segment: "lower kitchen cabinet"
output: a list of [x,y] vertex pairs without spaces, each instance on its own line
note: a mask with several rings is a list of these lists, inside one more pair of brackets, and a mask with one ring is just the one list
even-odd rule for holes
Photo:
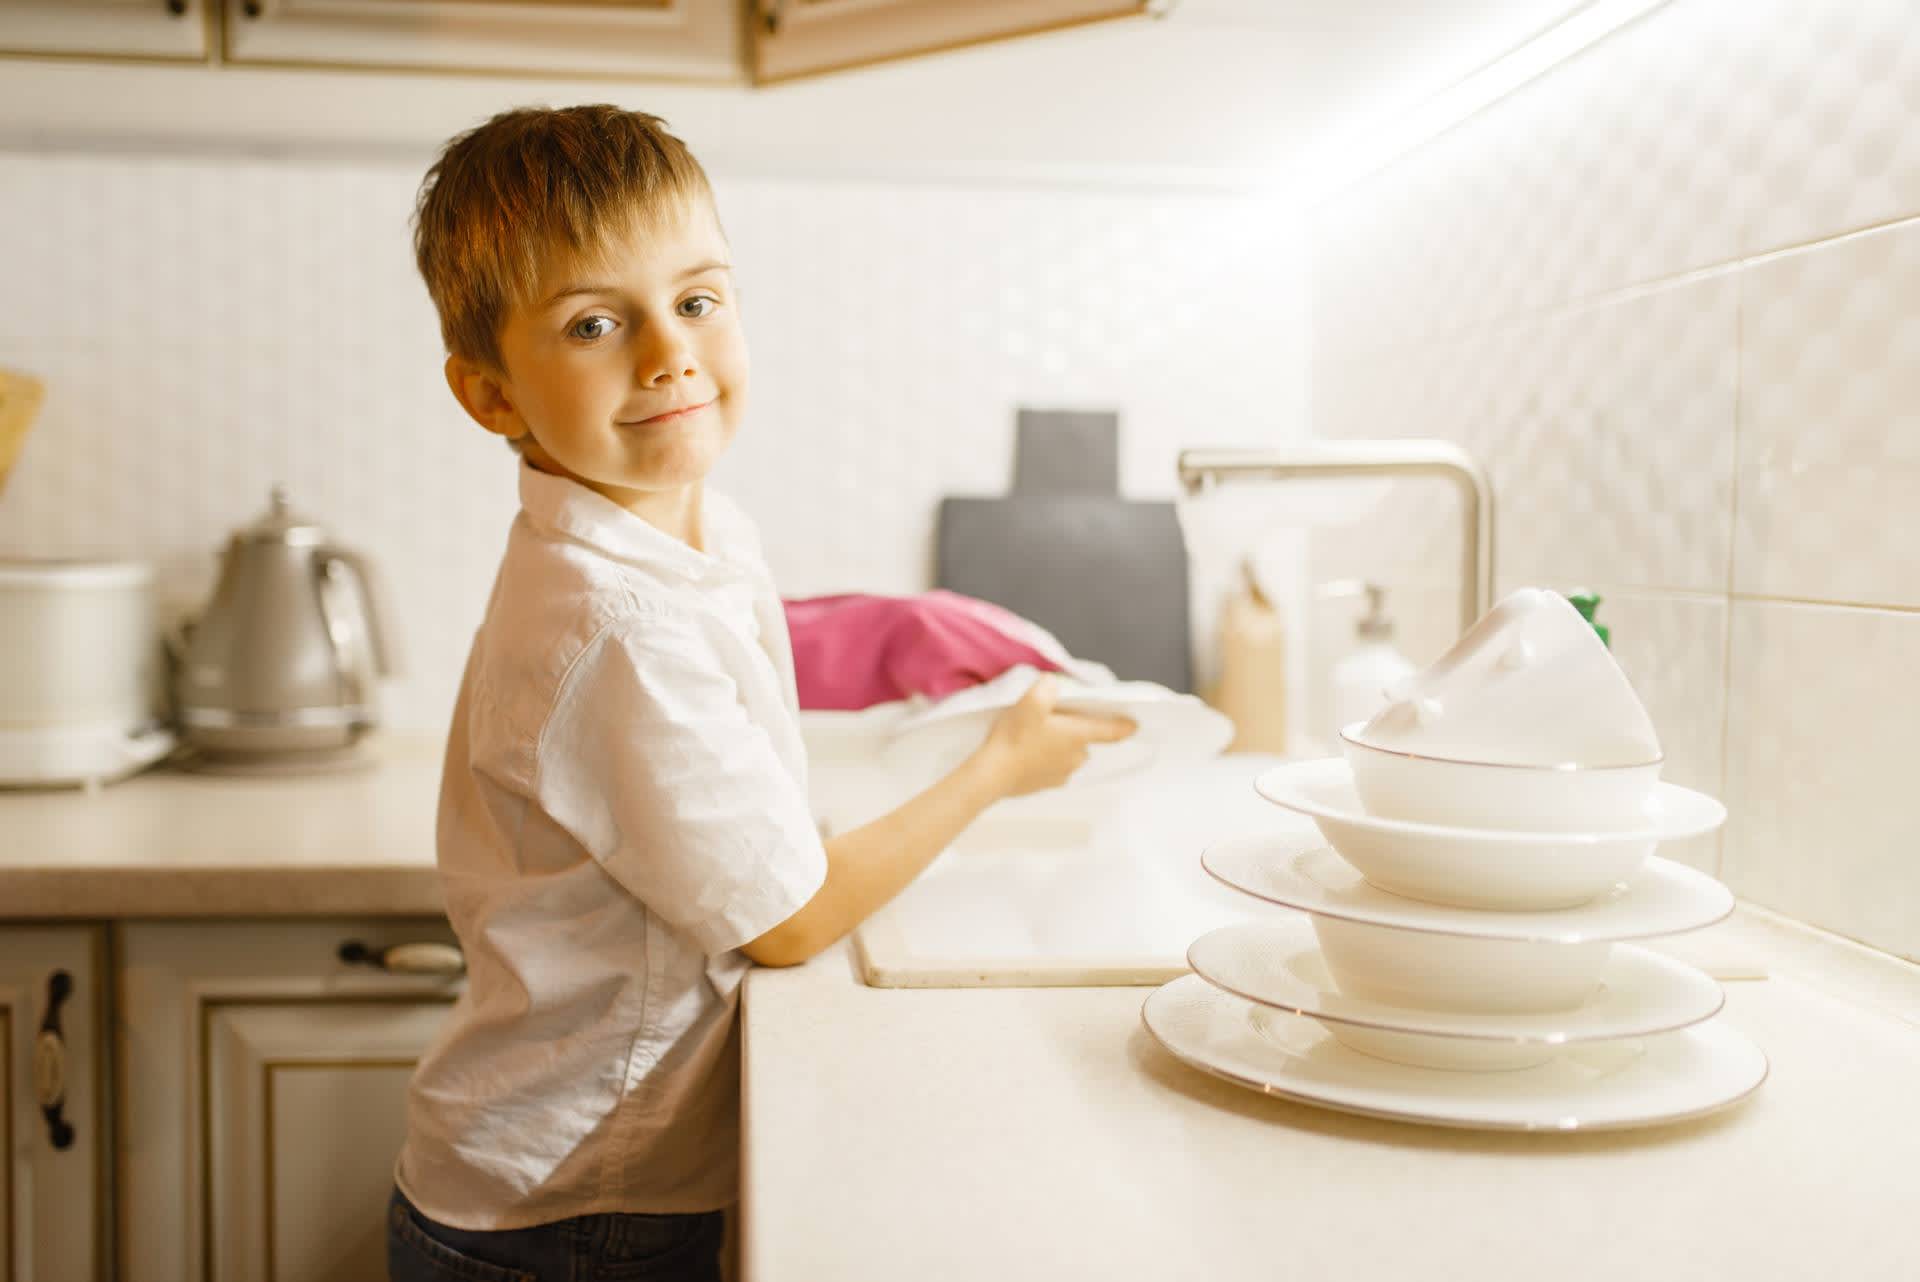
[[452,933],[443,920],[132,923],[117,928],[120,1117],[120,1276],[156,1282],[362,1282],[384,1277],[384,1211],[403,1130],[405,1090],[412,1067],[442,1021],[462,982]]
[[0,1133],[7,1159],[0,1166],[0,1277],[8,1282],[90,1282],[110,1276],[110,1147],[103,987],[106,981],[106,928],[93,925],[24,925],[0,927],[0,1103]]

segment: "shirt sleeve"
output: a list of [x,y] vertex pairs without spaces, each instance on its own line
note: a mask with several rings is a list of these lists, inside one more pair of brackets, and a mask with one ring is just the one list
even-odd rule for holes
[[788,769],[768,731],[748,714],[735,678],[689,618],[655,614],[610,625],[599,633],[571,668],[541,736],[536,787],[540,803],[627,890],[711,955],[738,948],[794,915],[826,879],[826,856],[803,786]]

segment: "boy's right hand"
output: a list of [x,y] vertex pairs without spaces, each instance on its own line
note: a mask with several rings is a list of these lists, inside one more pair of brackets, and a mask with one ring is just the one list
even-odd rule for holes
[[1001,780],[1002,796],[1013,797],[1060,786],[1088,759],[1090,743],[1123,741],[1137,730],[1137,724],[1128,718],[1055,711],[1059,684],[1051,674],[1042,675],[1017,703],[999,714],[981,750],[993,760]]

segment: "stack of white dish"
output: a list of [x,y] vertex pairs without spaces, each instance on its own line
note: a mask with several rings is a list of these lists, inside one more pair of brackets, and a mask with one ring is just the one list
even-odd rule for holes
[[1661,780],[1659,743],[1631,685],[1582,617],[1558,594],[1528,589],[1502,601],[1442,659],[1399,692],[1378,716],[1343,732],[1345,757],[1281,765],[1259,778],[1259,794],[1314,825],[1213,844],[1201,863],[1222,884],[1293,911],[1280,921],[1236,925],[1201,936],[1187,953],[1194,972],[1155,991],[1142,1009],[1147,1028],[1170,1052],[1196,1067],[1259,1090],[1341,1110],[1451,1126],[1563,1130],[1645,1125],[1701,1115],[1748,1096],[1767,1075],[1765,1055],[1718,1018],[1724,994],[1712,977],[1633,942],[1709,926],[1732,911],[1731,893],[1709,875],[1652,854],[1658,844],[1714,831],[1725,811],[1714,799]]

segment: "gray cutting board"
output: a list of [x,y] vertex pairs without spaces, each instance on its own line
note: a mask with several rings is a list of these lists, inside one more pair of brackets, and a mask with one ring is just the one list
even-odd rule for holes
[[1048,629],[1074,656],[1104,663],[1121,679],[1153,681],[1181,693],[1192,690],[1187,557],[1173,502],[1137,502],[1103,494],[1019,494],[1003,498],[944,498],[937,518],[936,585],[998,604]]

